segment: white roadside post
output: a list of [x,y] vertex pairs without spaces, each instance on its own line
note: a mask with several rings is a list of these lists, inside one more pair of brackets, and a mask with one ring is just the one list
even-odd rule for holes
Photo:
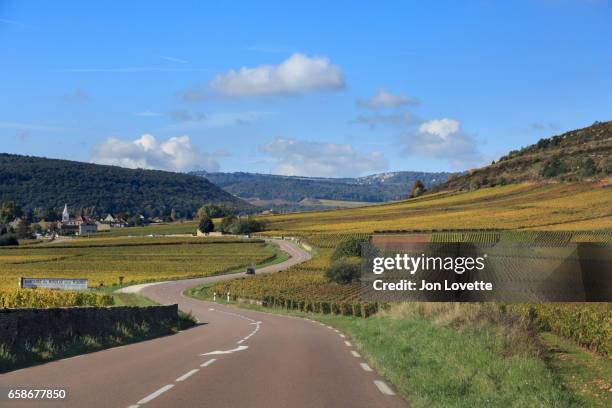
[[216,302],[216,295],[217,295],[215,291],[213,294],[213,301]]
[[230,293],[228,290],[227,295],[227,303],[229,303],[230,299]]

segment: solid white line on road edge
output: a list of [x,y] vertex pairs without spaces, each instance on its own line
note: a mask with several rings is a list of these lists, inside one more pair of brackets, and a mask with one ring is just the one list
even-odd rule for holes
[[181,376],[174,381],[179,382],[181,382],[185,380],[191,376],[199,371],[199,369],[193,369]]
[[351,354],[355,357],[360,357],[360,354],[357,352],[353,350],[352,349]]
[[139,401],[138,400],[138,404],[144,404],[149,402],[165,392],[174,387],[174,384],[169,384],[162,387],[156,391],[144,398]]
[[241,344],[246,340],[242,339],[238,341],[237,344]]
[[215,362],[217,360],[215,359],[211,359],[201,364],[200,367],[206,367]]
[[361,366],[363,370],[368,372],[372,372],[374,370],[366,363],[360,363]]
[[352,345],[349,341],[345,341],[345,345],[349,347],[353,346]]
[[385,382],[378,380],[374,380],[374,384],[376,385],[380,392],[386,395],[390,395],[391,396],[396,394],[391,390],[391,389]]

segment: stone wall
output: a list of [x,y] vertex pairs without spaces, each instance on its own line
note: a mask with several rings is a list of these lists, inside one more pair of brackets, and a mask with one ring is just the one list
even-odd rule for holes
[[113,331],[119,323],[129,328],[146,324],[153,333],[168,333],[178,330],[178,305],[169,306],[129,307],[79,307],[36,309],[0,309],[0,343],[11,345],[17,343],[33,342],[50,337],[57,339],[88,335],[89,336],[100,336]]

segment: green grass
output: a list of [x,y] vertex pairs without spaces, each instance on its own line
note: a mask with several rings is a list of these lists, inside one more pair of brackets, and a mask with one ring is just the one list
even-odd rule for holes
[[[370,364],[378,370],[413,407],[601,407],[610,406],[610,391],[604,391],[605,386],[610,387],[610,362],[604,357],[587,352],[550,333],[542,334],[541,344],[536,337],[534,345],[516,344],[503,337],[516,328],[510,329],[500,334],[494,324],[460,328],[442,325],[426,317],[416,315],[408,318],[395,318],[383,314],[365,319],[335,315],[310,314],[230,301],[231,305],[254,310],[312,318],[342,330]],[[198,299],[211,300],[207,290],[209,284],[187,290],[187,295]],[[552,351],[562,346],[563,353],[572,355],[571,359]],[[510,336],[527,337],[520,333],[511,333]],[[557,342],[555,348],[551,346],[553,338]]]
[[590,407],[612,407],[612,363],[609,359],[583,349],[571,341],[550,332],[540,334],[541,341],[546,347],[548,352],[547,359],[549,366],[556,371],[564,384],[581,398]]
[[113,327],[96,336],[86,335],[76,335],[42,338],[33,344],[27,343],[21,343],[10,345],[0,342],[0,373],[51,361],[127,344],[146,340],[165,335],[172,334],[175,330],[156,331],[152,330],[145,324],[137,324],[128,326],[118,321]]

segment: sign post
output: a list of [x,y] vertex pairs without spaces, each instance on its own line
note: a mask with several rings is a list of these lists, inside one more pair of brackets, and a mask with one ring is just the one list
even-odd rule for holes
[[65,290],[88,290],[88,279],[84,278],[30,278],[20,277],[20,287],[33,289],[40,288]]

